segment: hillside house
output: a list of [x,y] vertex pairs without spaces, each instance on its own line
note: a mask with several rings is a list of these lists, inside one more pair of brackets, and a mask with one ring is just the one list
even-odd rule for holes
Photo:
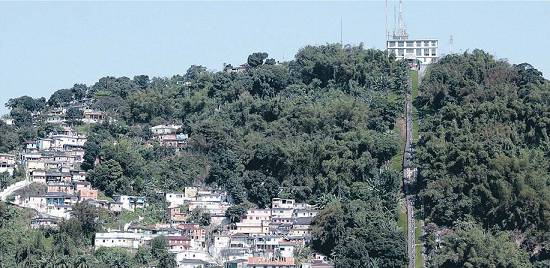
[[273,258],[253,257],[249,257],[247,261],[247,268],[294,268],[296,267],[294,258]]
[[83,117],[81,120],[83,123],[90,124],[100,123],[104,121],[107,117],[105,113],[101,111],[98,111],[90,109],[84,109],[83,112]]
[[168,249],[172,252],[181,252],[189,250],[191,247],[191,240],[189,237],[183,236],[168,236],[166,237],[168,244]]
[[16,164],[16,156],[11,154],[0,154],[0,173],[8,172],[10,175],[14,175],[13,174]]
[[133,211],[137,208],[145,208],[147,204],[146,202],[146,198],[141,196],[134,196],[120,195],[116,195],[112,197],[114,201],[122,204],[122,208],[126,210]]
[[34,229],[57,229],[58,227],[59,219],[54,217],[42,217],[38,216],[40,217],[36,217],[31,220],[31,228]]
[[96,233],[94,240],[94,247],[96,250],[101,247],[116,247],[123,248],[131,250],[137,250],[139,247],[149,243],[157,235],[152,235],[141,233],[119,232],[109,232],[105,233]]

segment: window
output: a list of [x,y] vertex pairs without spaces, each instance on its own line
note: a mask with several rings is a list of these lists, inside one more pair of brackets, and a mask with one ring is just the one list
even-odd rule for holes
[[404,49],[399,49],[398,52],[398,56],[404,56]]
[[413,53],[414,49],[406,49],[406,53],[409,54],[415,53],[414,52]]
[[412,41],[407,41],[406,44],[407,47],[414,47],[414,42]]
[[432,56],[436,56],[436,49],[432,49],[432,53],[431,54]]
[[405,42],[402,41],[398,42],[398,46],[401,47],[405,46],[404,45],[404,43]]

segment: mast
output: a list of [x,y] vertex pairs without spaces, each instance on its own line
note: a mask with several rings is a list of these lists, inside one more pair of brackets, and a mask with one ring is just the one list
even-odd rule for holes
[[397,40],[406,40],[408,39],[408,35],[403,17],[403,11],[402,4],[402,0],[399,0],[399,13],[398,18],[396,22],[396,25],[397,29],[394,33],[394,34],[393,38]]
[[449,54],[452,54],[453,52],[454,39],[452,34],[450,35],[449,44]]

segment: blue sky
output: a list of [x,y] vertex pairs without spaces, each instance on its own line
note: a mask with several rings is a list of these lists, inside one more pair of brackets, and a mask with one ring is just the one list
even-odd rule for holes
[[[75,83],[92,84],[103,76],[133,76],[139,74],[154,76],[169,76],[183,73],[191,64],[200,64],[215,70],[221,69],[223,63],[239,64],[245,61],[248,54],[258,51],[265,51],[278,60],[289,60],[304,45],[340,42],[340,17],[343,22],[343,43],[357,44],[363,42],[366,47],[384,48],[384,2],[344,2],[338,1],[310,2],[223,2],[0,2],[0,115],[8,111],[3,105],[10,98],[26,95],[35,97],[48,96],[57,89],[70,87]],[[454,34],[454,51],[478,48],[484,49],[513,63],[529,62],[544,73],[546,78],[550,76],[550,34],[550,2],[540,2],[404,1],[404,15],[409,33],[413,38],[440,38],[440,52],[447,52],[449,36]],[[389,23],[393,20],[393,1],[389,1]]]

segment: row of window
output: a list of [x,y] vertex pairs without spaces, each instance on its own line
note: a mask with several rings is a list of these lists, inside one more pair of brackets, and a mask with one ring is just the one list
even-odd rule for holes
[[437,56],[437,54],[436,49],[391,49],[390,51],[398,56],[404,56],[406,52],[406,54],[414,54],[417,56]]
[[437,42],[436,40],[432,40],[430,41],[389,41],[389,47],[422,47],[437,46]]

